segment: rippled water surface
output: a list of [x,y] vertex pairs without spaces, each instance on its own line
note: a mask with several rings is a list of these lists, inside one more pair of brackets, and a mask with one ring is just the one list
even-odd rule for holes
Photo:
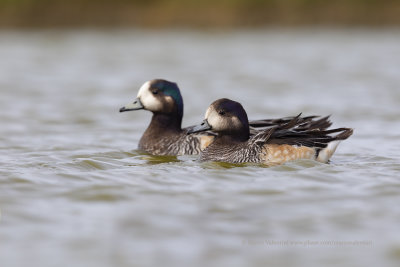
[[[267,30],[247,32],[125,31],[0,32],[0,254],[1,266],[227,266],[396,266],[400,260],[400,123],[400,31],[334,30],[321,29],[292,31]],[[133,99],[142,83],[159,76],[179,83],[185,102],[184,126],[200,122],[208,105],[217,98],[226,97],[242,102],[251,119],[269,118],[299,114],[331,114],[336,127],[354,127],[355,134],[341,144],[329,165],[308,161],[299,161],[269,168],[255,165],[233,165],[197,162],[195,157],[154,157],[136,150],[138,141],[152,115],[144,110],[119,114],[118,109]]]

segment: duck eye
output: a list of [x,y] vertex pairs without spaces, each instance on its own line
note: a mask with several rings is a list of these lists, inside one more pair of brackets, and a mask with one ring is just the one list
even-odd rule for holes
[[218,112],[218,114],[223,116],[224,114],[225,116],[225,111],[222,110]]
[[152,93],[155,94],[153,95],[158,94],[158,90],[157,89],[153,89],[155,90],[152,90]]

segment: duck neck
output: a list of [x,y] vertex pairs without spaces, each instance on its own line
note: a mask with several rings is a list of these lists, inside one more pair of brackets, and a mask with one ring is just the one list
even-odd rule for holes
[[174,114],[170,114],[154,113],[151,120],[150,124],[146,132],[150,130],[154,131],[158,134],[162,134],[163,131],[181,131],[181,124],[182,118],[180,118]]
[[227,144],[240,143],[245,142],[249,139],[248,135],[240,135],[236,136],[230,135],[220,135],[216,138],[215,142],[216,142],[220,144]]

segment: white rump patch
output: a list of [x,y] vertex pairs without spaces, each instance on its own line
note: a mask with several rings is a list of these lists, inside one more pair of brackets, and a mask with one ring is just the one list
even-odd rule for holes
[[323,163],[327,163],[331,157],[334,153],[336,149],[340,142],[341,141],[333,141],[329,143],[328,143],[327,147],[321,150],[318,155],[317,160],[318,161]]

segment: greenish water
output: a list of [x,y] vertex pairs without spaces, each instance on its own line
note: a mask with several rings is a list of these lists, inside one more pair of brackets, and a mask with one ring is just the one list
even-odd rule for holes
[[[0,266],[223,266],[396,266],[400,260],[399,208],[400,194],[400,108],[400,31],[386,31],[310,29],[295,31],[268,30],[247,32],[123,31],[0,32],[0,213]],[[217,98],[228,97],[242,103],[251,119],[269,118],[293,115],[331,114],[335,127],[354,127],[355,135],[341,144],[329,165],[310,161],[300,161],[273,167],[211,163],[199,163],[194,156],[156,157],[135,150],[139,139],[150,119],[150,114],[144,111],[119,114],[119,108],[134,98],[141,83],[153,78],[165,78],[179,83],[185,102],[184,126],[200,122],[208,105]]]

